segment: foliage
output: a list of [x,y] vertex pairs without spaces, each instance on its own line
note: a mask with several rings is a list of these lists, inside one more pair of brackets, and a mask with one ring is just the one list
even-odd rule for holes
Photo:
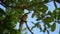
[[[35,20],[37,21],[42,20],[44,24],[44,29],[42,29],[41,24],[39,22],[35,23],[34,22],[34,26],[32,26],[31,30],[34,30],[32,29],[38,27],[36,28],[40,29],[40,32],[46,32],[46,30],[48,34],[49,34],[49,30],[46,29],[52,28],[51,29],[51,31],[54,32],[56,28],[56,23],[57,21],[59,25],[60,23],[60,8],[57,8],[56,2],[60,3],[60,0],[50,0],[52,1],[47,0],[41,1],[43,0],[30,0],[32,1],[28,0],[0,0],[1,3],[0,4],[4,6],[6,9],[6,11],[4,11],[4,10],[0,8],[0,34],[3,34],[4,31],[6,32],[4,34],[6,34],[8,32],[8,34],[19,34],[20,32],[19,31],[14,29],[15,26],[18,21],[19,23],[21,19],[19,19],[23,16],[24,12],[24,9],[26,9],[30,11],[30,12],[33,11],[32,17],[32,19],[35,15],[37,19]],[[53,12],[49,11],[48,12],[46,15],[46,10],[47,12],[48,8],[45,4],[49,3],[49,2],[53,1],[54,1],[54,6],[56,7],[54,11]],[[27,28],[26,28],[21,31],[23,31],[27,30]],[[54,22],[52,25],[49,23]],[[27,32],[23,33],[26,34],[27,34]],[[5,31],[6,29],[7,31]],[[49,18],[49,16],[50,16],[50,17]],[[56,19],[58,20],[55,20]],[[60,32],[59,31],[59,33],[60,33]]]

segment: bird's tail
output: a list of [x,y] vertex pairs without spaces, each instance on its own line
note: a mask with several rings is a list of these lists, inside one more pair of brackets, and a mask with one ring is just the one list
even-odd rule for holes
[[20,34],[21,34],[22,28],[22,26],[24,22],[22,21],[20,21],[20,23],[19,28],[20,26],[19,30]]

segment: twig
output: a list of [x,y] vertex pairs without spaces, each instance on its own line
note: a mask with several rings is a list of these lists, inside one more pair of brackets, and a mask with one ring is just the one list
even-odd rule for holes
[[25,21],[25,23],[29,31],[33,34],[34,34],[30,29],[27,24],[27,21]]

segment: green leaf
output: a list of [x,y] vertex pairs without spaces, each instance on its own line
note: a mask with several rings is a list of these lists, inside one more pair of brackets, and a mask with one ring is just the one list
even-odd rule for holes
[[60,30],[59,29],[59,34],[60,34]]
[[40,24],[38,23],[36,23],[31,29],[32,31],[32,29],[37,27],[38,28],[39,28],[41,32],[42,30],[42,28]]
[[5,27],[4,26],[0,24],[0,34],[3,34],[3,32],[5,29]]
[[52,17],[48,17],[43,20],[44,22],[44,24],[48,24],[52,22],[53,20],[54,22],[54,18]]
[[60,34],[60,30],[59,29],[59,34]]
[[10,34],[20,34],[20,31],[13,29],[11,31],[10,29]]
[[60,8],[57,9],[58,13],[58,17],[57,15],[59,21],[60,19]]
[[12,34],[17,34],[17,30],[13,30],[9,33]]
[[32,11],[33,9],[33,7],[29,7],[28,9],[27,7],[27,10]]
[[3,20],[5,18],[5,14],[6,14],[3,9],[0,8],[0,20]]
[[60,0],[54,0],[59,3],[60,3]]
[[34,12],[32,15],[32,19],[35,15],[35,14]]
[[27,32],[24,32],[24,34],[27,34]]
[[57,5],[55,1],[54,0],[54,5],[56,9],[57,7]]
[[56,8],[53,13],[55,20],[57,16],[58,23],[60,24],[60,20],[59,22],[60,18],[60,8]]
[[44,0],[45,4],[46,3],[50,0]]
[[51,11],[47,11],[49,12],[46,14],[51,16],[52,14],[52,12]]
[[42,29],[41,24],[39,27],[41,33]]
[[45,24],[44,27],[43,32],[45,33],[47,29]]
[[26,29],[28,28],[24,28],[24,29],[21,30],[23,31],[28,30]]
[[49,23],[45,25],[49,26],[47,27],[50,28],[51,26]]
[[33,30],[33,28],[36,28],[36,25],[35,25],[30,29]]
[[47,33],[49,34],[49,31],[47,29]]
[[35,3],[42,2],[42,0],[32,0],[32,3]]
[[39,22],[35,24],[38,29],[40,29],[41,32],[42,30],[42,28],[40,24],[39,23]]
[[40,26],[39,23],[34,24],[38,27]]
[[53,25],[51,25],[51,31],[54,32],[56,28],[56,23],[53,23]]
[[37,10],[43,13],[44,15],[48,9],[48,7],[46,5],[42,4],[36,6]]
[[59,19],[60,13],[60,8],[56,8],[53,12],[54,18],[58,17]]
[[0,19],[1,21],[4,20],[5,16],[6,15],[2,15],[1,17],[0,15]]
[[1,15],[5,14],[4,10],[0,8],[0,15]]
[[3,25],[7,27],[6,28],[11,30],[12,29],[13,29],[15,25],[11,20],[11,16],[9,15],[7,15],[3,21]]
[[41,20],[39,19],[43,19],[39,16],[38,15],[36,21]]

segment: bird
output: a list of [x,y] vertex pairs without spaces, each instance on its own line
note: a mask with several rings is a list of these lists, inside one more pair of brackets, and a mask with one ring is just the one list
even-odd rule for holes
[[27,13],[23,15],[20,21],[20,28],[22,26],[27,19],[28,16]]
[[22,27],[23,25],[26,20],[27,20],[28,16],[28,15],[30,12],[26,13],[25,13],[20,20],[20,23],[19,28],[20,26],[19,30],[21,33]]

